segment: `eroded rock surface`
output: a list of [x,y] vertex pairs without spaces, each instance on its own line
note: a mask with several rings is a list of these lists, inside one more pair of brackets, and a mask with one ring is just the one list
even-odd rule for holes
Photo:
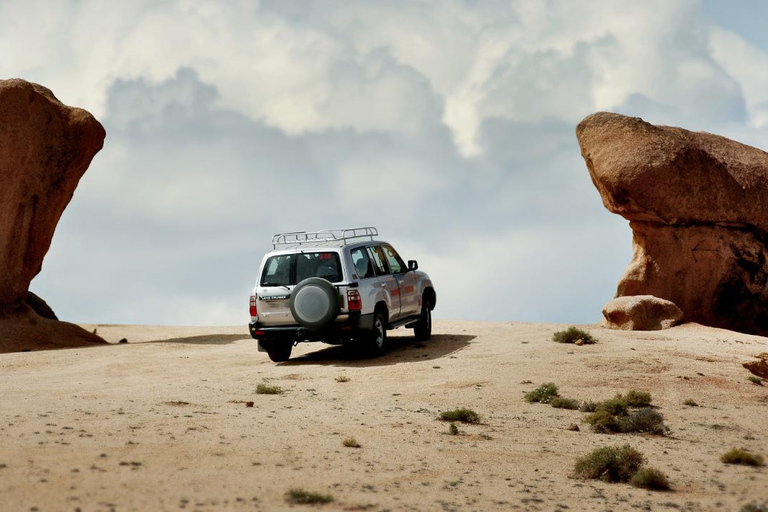
[[[23,339],[36,340],[43,331],[48,335],[57,331],[53,320],[40,318],[26,302],[29,283],[41,270],[43,259],[49,248],[56,226],[78,183],[96,153],[102,148],[105,135],[103,127],[93,116],[84,110],[63,105],[47,88],[18,79],[0,81],[0,346]],[[70,337],[80,335],[85,341],[104,341],[81,329],[81,333],[68,324],[59,329]]]
[[583,158],[607,209],[628,219],[633,232],[633,259],[618,285],[617,296],[651,295],[671,301],[681,309],[686,319],[707,325],[768,336],[768,207],[768,153],[717,135],[664,126],[655,126],[640,119],[602,112],[587,117],[578,125],[576,132]]
[[615,298],[604,307],[603,314],[610,328],[625,330],[659,330],[672,327],[680,322],[683,317],[682,311],[671,301],[648,295],[640,295],[636,296],[628,296]]

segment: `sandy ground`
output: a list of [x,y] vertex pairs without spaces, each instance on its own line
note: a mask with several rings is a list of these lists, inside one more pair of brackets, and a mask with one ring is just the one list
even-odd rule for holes
[[[248,337],[245,326],[215,328],[84,325],[114,343],[127,337],[127,344],[0,355],[0,510],[117,510],[302,510],[313,506],[288,504],[284,496],[291,487],[333,495],[334,502],[313,508],[327,510],[478,510],[739,510],[744,504],[768,502],[768,468],[723,465],[718,456],[735,446],[768,456],[768,387],[752,384],[741,364],[768,350],[768,339],[691,325],[655,333],[621,332],[589,327],[600,343],[582,346],[555,344],[550,336],[564,326],[514,323],[436,322],[432,341],[416,344],[406,330],[393,331],[395,347],[386,357],[359,361],[336,346],[300,344],[289,363],[273,364]],[[650,391],[670,430],[667,436],[596,434],[581,421],[586,414],[523,401],[523,393],[549,380],[559,385],[562,396],[596,401],[633,388]],[[674,488],[671,492],[650,492],[625,485],[568,478],[576,458],[598,446],[628,444],[644,453],[650,465],[665,471]],[[436,419],[440,411],[469,406],[482,416],[482,425],[460,425],[460,435],[446,435],[448,425]],[[284,389],[281,395],[257,395],[254,388],[262,382]],[[347,437],[355,437],[361,448],[343,447]],[[580,432],[566,430],[573,422],[581,426]],[[700,407],[682,405],[692,398]]]

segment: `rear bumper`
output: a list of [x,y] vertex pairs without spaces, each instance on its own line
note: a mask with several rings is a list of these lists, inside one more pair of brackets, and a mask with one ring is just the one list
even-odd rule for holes
[[299,325],[291,326],[264,326],[256,322],[249,323],[249,332],[253,338],[261,342],[280,341],[309,341],[342,342],[371,331],[373,327],[373,314],[365,315],[352,315],[345,320],[331,323],[330,325],[320,328],[307,328]]

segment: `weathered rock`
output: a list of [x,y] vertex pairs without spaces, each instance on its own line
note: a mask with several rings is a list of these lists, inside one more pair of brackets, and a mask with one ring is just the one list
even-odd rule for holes
[[751,362],[743,363],[743,367],[747,369],[756,376],[766,379],[768,379],[768,353],[764,353],[757,356],[758,360]]
[[680,322],[684,316],[682,312],[673,302],[648,295],[618,297],[609,302],[602,310],[609,327],[624,330],[659,330],[672,327]]
[[[42,268],[43,259],[50,245],[55,228],[78,183],[94,156],[103,146],[105,132],[100,123],[84,110],[62,105],[47,88],[18,79],[0,80],[0,202],[0,307],[0,318],[6,323],[15,318],[20,322],[12,322],[14,335],[32,339],[40,317],[30,308],[26,301],[29,284]],[[9,342],[5,335],[11,335],[9,330],[0,339],[0,344]],[[87,333],[88,341],[102,340]],[[77,331],[67,327],[61,330],[69,333]],[[46,327],[45,332],[55,332],[56,329]],[[26,334],[21,333],[26,329],[32,329]]]
[[683,311],[686,320],[744,332],[768,335],[768,207],[768,153],[717,135],[649,124],[641,119],[603,112],[588,116],[577,126],[576,133],[587,167],[607,209],[628,219],[633,232],[633,259],[618,285],[617,296],[651,295],[672,301]]
[[47,302],[37,295],[30,291],[26,295],[26,302],[35,313],[41,317],[53,320],[59,320],[52,309],[47,303]]

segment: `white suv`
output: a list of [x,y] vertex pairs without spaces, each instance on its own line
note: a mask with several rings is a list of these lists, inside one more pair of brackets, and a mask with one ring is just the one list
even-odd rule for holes
[[260,266],[258,279],[250,299],[250,335],[259,342],[259,351],[267,352],[271,360],[278,362],[289,360],[293,345],[303,341],[320,341],[332,344],[352,344],[373,357],[386,351],[386,330],[404,326],[412,328],[417,339],[426,340],[431,336],[431,313],[436,303],[436,293],[428,275],[419,270],[416,260],[409,260],[407,266],[391,245],[373,238],[379,235],[375,227],[364,227],[278,234],[272,237],[273,250],[265,255]]

